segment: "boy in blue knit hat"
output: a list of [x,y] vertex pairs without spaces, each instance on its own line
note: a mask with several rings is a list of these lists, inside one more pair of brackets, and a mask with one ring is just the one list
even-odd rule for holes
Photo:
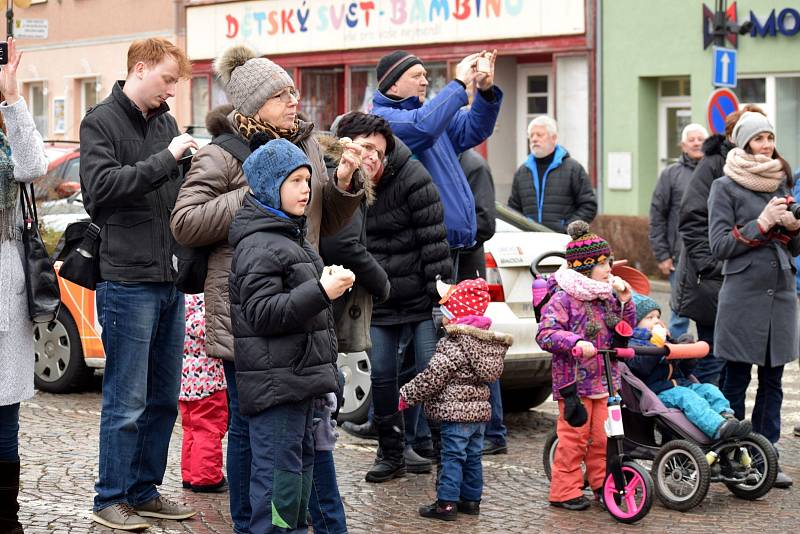
[[[723,439],[733,436],[743,437],[749,434],[752,428],[750,421],[738,421],[734,416],[729,402],[715,385],[707,383],[697,383],[690,378],[695,361],[683,359],[669,361],[665,357],[637,356],[627,362],[629,369],[648,386],[668,408],[679,408],[691,422],[711,439]],[[654,341],[659,338],[666,340],[669,335],[660,316],[660,307],[656,301],[646,295],[634,294],[633,301],[636,305],[637,325],[629,342],[629,346],[648,346],[664,344]]]
[[324,267],[322,260],[305,239],[306,224],[304,212],[310,196],[311,165],[305,154],[291,142],[278,138],[258,147],[244,163],[243,169],[250,188],[230,227],[229,239],[234,248],[230,279],[230,297],[236,376],[241,414],[249,419],[252,456],[250,495],[252,511],[250,532],[264,533],[308,530],[306,517],[311,489],[314,458],[313,400],[338,391],[337,351],[331,302],[352,286],[355,277],[351,271],[335,267]]

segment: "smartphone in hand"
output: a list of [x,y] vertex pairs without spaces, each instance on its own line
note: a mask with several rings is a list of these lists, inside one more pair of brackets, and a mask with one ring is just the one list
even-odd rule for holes
[[8,43],[4,41],[0,41],[0,65],[6,65],[8,62]]

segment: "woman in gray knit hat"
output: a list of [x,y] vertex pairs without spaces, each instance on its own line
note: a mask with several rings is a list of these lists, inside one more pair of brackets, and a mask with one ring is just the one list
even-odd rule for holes
[[[212,142],[197,152],[178,196],[171,220],[172,233],[180,244],[192,247],[211,246],[205,287],[207,336],[207,355],[223,358],[230,401],[229,410],[230,423],[227,454],[227,468],[231,514],[236,532],[248,532],[251,517],[250,494],[250,438],[247,420],[240,416],[235,373],[228,284],[233,249],[228,243],[228,230],[235,214],[241,205],[247,186],[241,163],[226,149]],[[314,125],[297,118],[298,94],[291,78],[283,68],[244,46],[235,46],[216,59],[214,66],[233,106],[221,107],[211,111],[205,120],[213,137],[221,141],[222,135],[254,148],[272,139],[283,138],[295,144],[306,154],[312,165],[311,198],[306,210],[307,239],[316,250],[320,235],[332,235],[344,226],[361,203],[364,193],[355,184],[364,182],[352,179],[361,164],[361,146],[349,144],[332,180],[328,178],[322,152],[312,133]]]
[[[788,163],[775,150],[775,130],[766,117],[759,113],[747,112],[742,114],[732,133],[737,146],[728,152],[723,176],[712,183],[709,198],[709,241],[712,253],[723,265],[724,281],[720,292],[714,334],[714,354],[727,361],[725,377],[721,388],[739,420],[745,418],[745,398],[753,364],[758,365],[758,390],[751,418],[753,430],[776,444],[780,436],[780,416],[783,396],[781,384],[784,365],[797,359],[800,345],[795,275],[792,270],[794,256],[800,255],[800,221],[786,207],[793,185],[793,177]],[[780,471],[774,487],[788,487],[793,481]]]

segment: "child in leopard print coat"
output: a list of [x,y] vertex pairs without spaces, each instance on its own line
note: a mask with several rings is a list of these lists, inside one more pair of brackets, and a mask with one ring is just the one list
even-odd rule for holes
[[498,379],[502,373],[504,357],[513,340],[511,336],[489,330],[492,320],[483,316],[490,299],[486,280],[479,279],[465,280],[454,286],[438,283],[441,300],[446,336],[439,341],[434,355],[425,370],[400,389],[400,410],[425,400],[425,413],[430,420],[441,421],[441,470],[437,486],[437,502],[419,509],[420,516],[445,520],[455,520],[459,511],[472,515],[478,515],[483,485],[481,460],[485,425],[491,418],[488,384]]

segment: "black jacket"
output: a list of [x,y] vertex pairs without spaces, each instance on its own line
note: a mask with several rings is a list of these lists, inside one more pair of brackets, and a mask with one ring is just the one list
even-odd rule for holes
[[[578,219],[591,223],[597,214],[597,203],[594,191],[588,176],[582,165],[572,158],[566,150],[557,145],[557,157],[559,148],[565,152],[560,164],[548,172],[544,195],[541,223],[557,232],[565,232],[567,224]],[[524,162],[514,174],[511,194],[508,200],[508,206],[539,223],[539,213],[533,175]]]
[[651,199],[650,214],[649,239],[654,256],[659,263],[671,258],[676,261],[679,257],[681,242],[678,230],[680,209],[684,192],[690,181],[698,162],[683,152],[678,162],[665,168],[661,174],[657,183]]
[[81,145],[80,174],[84,206],[94,221],[108,215],[101,232],[100,259],[100,273],[103,280],[138,282],[170,282],[174,280],[172,257],[174,241],[169,225],[170,216],[181,184],[177,162],[167,148],[173,138],[180,134],[175,119],[168,113],[169,107],[165,104],[147,119],[122,90],[124,82],[120,81],[114,85],[111,95],[89,110],[81,123],[80,132]]
[[[320,237],[320,253],[326,265],[341,265],[353,271],[357,284],[362,286],[380,303],[389,297],[390,286],[387,274],[368,250],[366,244],[366,214],[368,205],[374,202],[374,193],[372,184],[366,181],[356,188],[365,190],[365,195],[360,206],[354,213],[349,222],[336,234]],[[341,157],[341,147],[332,138],[324,137],[319,139],[320,146],[325,150],[325,162],[332,180]],[[345,295],[334,301],[334,315],[337,322],[344,311]],[[354,179],[363,180],[360,173]],[[402,143],[396,138],[395,143]]]
[[273,214],[262,206],[248,193],[230,228],[229,240],[235,248],[230,275],[230,297],[237,385],[242,415],[253,415],[276,405],[298,402],[338,390],[338,376],[336,368],[337,348],[331,304],[319,281],[323,266],[322,260],[305,239],[305,218],[288,218]]
[[486,272],[483,243],[494,235],[496,226],[495,190],[491,171],[487,162],[476,150],[472,149],[459,154],[459,161],[466,177],[475,200],[477,228],[476,239],[476,245],[469,249],[460,251],[458,266],[458,280],[473,278],[480,276],[485,278]]
[[672,286],[671,308],[682,316],[686,316],[703,325],[714,325],[716,315],[718,295],[722,282],[722,264],[715,259],[711,252],[709,241],[708,208],[707,202],[712,182],[724,174],[723,169],[728,151],[735,146],[722,135],[711,135],[703,144],[704,158],[698,163],[683,197],[680,210],[679,231],[683,243],[676,272],[678,282]]
[[437,274],[446,281],[452,277],[452,263],[445,230],[443,208],[438,191],[430,176],[421,163],[412,157],[410,150],[400,142],[389,156],[384,173],[375,188],[376,201],[367,209],[367,248],[388,275],[391,286],[389,298],[381,304],[376,304],[373,310],[372,324],[381,325],[400,324],[430,319],[432,308],[439,299],[435,286]]

